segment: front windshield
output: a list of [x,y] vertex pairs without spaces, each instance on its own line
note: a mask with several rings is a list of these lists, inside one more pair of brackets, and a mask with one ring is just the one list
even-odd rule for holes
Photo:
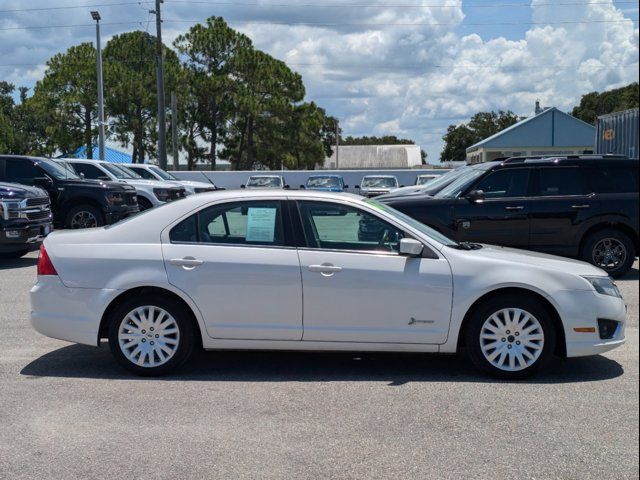
[[365,177],[362,181],[361,187],[370,188],[393,188],[398,186],[397,178],[393,177]]
[[339,178],[335,177],[312,177],[307,180],[307,187],[332,188],[341,188],[342,186]]
[[419,176],[417,180],[416,185],[423,185],[434,180],[435,177],[431,176]]
[[435,198],[455,198],[463,191],[474,181],[485,173],[486,169],[479,169],[468,169],[460,175],[450,184],[434,195]]
[[154,166],[150,166],[149,169],[150,170],[156,174],[161,178],[164,180],[179,180],[175,176],[165,171],[158,167]]
[[70,179],[80,179],[80,178],[71,167],[65,164],[60,164],[54,161],[46,159],[39,159],[37,164],[46,171],[46,173],[55,179],[59,180]]
[[278,188],[282,185],[281,181],[279,177],[257,176],[253,176],[255,177],[250,177],[247,183],[247,187],[274,187]]
[[444,235],[430,227],[387,205],[372,199],[363,199],[364,202],[375,208],[391,215],[399,219],[410,226],[441,244],[448,246],[456,246],[457,242],[448,238]]
[[102,163],[101,166],[106,170],[116,177],[116,178],[125,180],[130,179],[138,179],[143,178],[134,172],[124,167],[113,164],[106,163]]

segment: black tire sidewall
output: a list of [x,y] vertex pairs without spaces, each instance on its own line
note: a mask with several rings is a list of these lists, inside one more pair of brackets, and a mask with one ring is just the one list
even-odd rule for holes
[[[510,294],[505,296],[495,297],[482,304],[473,312],[465,332],[465,346],[468,355],[473,364],[484,372],[494,377],[506,379],[521,379],[526,378],[537,372],[546,365],[554,354],[557,338],[554,322],[546,307],[538,300],[525,294],[521,295]],[[494,366],[487,360],[482,352],[479,339],[481,330],[484,323],[492,314],[504,308],[519,308],[528,312],[537,318],[542,327],[544,335],[544,344],[542,353],[534,364],[523,370],[515,372],[503,371]]]
[[66,216],[65,223],[66,228],[71,229],[71,222],[74,215],[81,211],[86,211],[91,213],[96,219],[97,227],[103,226],[105,225],[105,221],[103,213],[97,208],[91,205],[86,205],[82,205],[76,206],[70,209]]
[[[195,344],[195,334],[192,321],[189,314],[180,303],[170,298],[163,299],[156,295],[144,294],[130,299],[117,306],[111,313],[108,319],[109,325],[108,338],[111,351],[116,360],[126,369],[137,375],[144,376],[158,376],[170,373],[186,362],[191,355]],[[120,348],[118,340],[118,331],[121,322],[127,314],[136,308],[148,305],[152,305],[163,309],[172,315],[178,326],[180,337],[178,348],[173,357],[166,363],[156,367],[142,367],[134,364],[126,358]]]
[[146,198],[139,195],[138,196],[138,202],[139,210],[142,212],[150,209],[153,208],[153,203]]
[[[631,240],[625,233],[618,230],[610,229],[605,229],[590,235],[585,243],[581,256],[584,261],[593,264],[593,249],[598,242],[606,238],[613,238],[621,242],[627,250],[627,256],[625,261],[615,269],[611,270],[605,270],[611,277],[619,277],[627,273],[633,265],[635,258],[635,248],[633,243]],[[603,268],[599,266],[595,265],[597,268]]]

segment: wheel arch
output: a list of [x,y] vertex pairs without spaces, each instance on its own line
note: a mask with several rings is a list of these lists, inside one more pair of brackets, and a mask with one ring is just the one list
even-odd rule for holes
[[579,254],[582,255],[586,243],[590,236],[600,231],[608,229],[618,230],[627,235],[632,241],[635,250],[634,255],[638,255],[640,248],[640,242],[638,234],[630,225],[622,221],[614,220],[601,222],[591,227],[584,232],[580,240]]
[[464,317],[458,334],[457,345],[458,350],[464,346],[466,330],[475,311],[483,304],[491,299],[509,294],[514,294],[525,295],[540,302],[550,315],[553,321],[556,333],[557,340],[555,353],[559,356],[566,357],[566,338],[562,321],[559,313],[555,306],[546,298],[541,294],[533,290],[521,287],[502,287],[485,293],[474,302],[468,309]]
[[111,301],[103,313],[100,322],[97,341],[99,345],[101,339],[108,338],[108,319],[115,308],[123,302],[131,298],[144,294],[154,293],[162,296],[165,298],[171,298],[180,303],[188,314],[192,322],[193,326],[199,334],[196,336],[200,349],[203,345],[203,336],[205,331],[200,324],[198,316],[190,303],[177,293],[168,289],[156,286],[137,286],[129,289],[121,293],[113,299]]
[[63,205],[61,212],[62,216],[64,217],[63,221],[66,220],[66,217],[71,209],[78,206],[85,205],[89,205],[98,209],[101,213],[105,213],[104,205],[94,198],[87,196],[74,196],[66,201]]

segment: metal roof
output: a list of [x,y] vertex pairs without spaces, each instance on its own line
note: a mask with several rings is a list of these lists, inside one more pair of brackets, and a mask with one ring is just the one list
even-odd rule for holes
[[546,109],[541,113],[521,121],[469,147],[466,151],[470,152],[481,147],[488,148],[511,148],[518,149],[524,147],[570,147],[593,146],[595,141],[595,127],[553,107]]
[[[131,155],[109,147],[105,147],[105,161],[112,163],[132,163],[132,159]],[[87,150],[86,146],[80,146],[77,150],[70,154],[65,158],[87,159],[86,150]],[[99,153],[98,146],[93,146],[93,158],[94,160],[98,159]]]

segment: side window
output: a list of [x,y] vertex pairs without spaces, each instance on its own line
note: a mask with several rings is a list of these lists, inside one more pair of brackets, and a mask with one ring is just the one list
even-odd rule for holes
[[527,196],[529,183],[530,169],[526,168],[520,168],[516,169],[505,169],[496,171],[489,174],[480,180],[473,186],[472,190],[481,190],[485,193],[485,198],[506,198],[523,197]]
[[197,214],[194,214],[189,217],[178,224],[170,230],[170,241],[178,243],[195,243],[198,241],[197,220]]
[[636,193],[639,191],[638,184],[638,168],[614,165],[615,166],[605,166],[599,165],[596,167],[585,169],[588,173],[589,181],[591,187],[597,193]]
[[152,180],[157,180],[155,176],[145,168],[127,167],[131,170],[132,170],[143,178],[145,179]]
[[28,160],[18,159],[6,159],[6,181],[24,184],[33,185],[35,179],[33,178],[44,177],[45,173],[37,166]]
[[298,203],[307,245],[312,248],[343,250],[354,250],[371,251],[375,250],[390,251],[398,251],[400,239],[404,237],[404,232],[376,216],[353,207],[330,203],[302,201]]
[[98,179],[107,175],[94,165],[82,163],[71,163],[73,167],[78,174],[83,174],[85,179]]
[[565,196],[586,195],[590,192],[585,180],[582,169],[575,167],[550,167],[539,169],[539,175],[538,186],[536,196]]

